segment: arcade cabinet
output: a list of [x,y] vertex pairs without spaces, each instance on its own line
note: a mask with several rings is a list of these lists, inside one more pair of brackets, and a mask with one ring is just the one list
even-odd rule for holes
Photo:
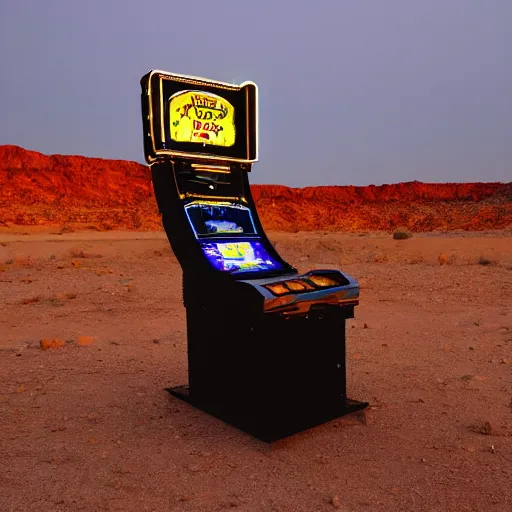
[[266,442],[274,441],[366,407],[367,403],[350,400],[346,395],[345,320],[353,317],[359,296],[358,282],[336,270],[315,270],[302,274],[279,256],[263,230],[251,193],[248,176],[258,157],[258,100],[256,83],[248,82],[238,85],[153,70],[141,79],[145,159],[151,168],[155,196],[169,242],[183,272],[183,299],[186,310],[189,385],[168,390],[174,396]]

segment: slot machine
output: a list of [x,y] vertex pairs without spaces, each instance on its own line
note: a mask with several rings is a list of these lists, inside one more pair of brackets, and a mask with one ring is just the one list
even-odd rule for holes
[[166,234],[183,273],[183,300],[186,312],[188,359],[188,385],[169,389],[172,395],[266,442],[274,441],[366,407],[367,403],[349,399],[346,392],[345,321],[353,317],[359,298],[358,282],[342,272],[328,269],[301,273],[278,254],[262,227],[249,185],[249,174],[258,158],[258,101],[256,84],[249,82],[237,85],[154,70],[141,78],[145,158],[151,169],[154,192]]

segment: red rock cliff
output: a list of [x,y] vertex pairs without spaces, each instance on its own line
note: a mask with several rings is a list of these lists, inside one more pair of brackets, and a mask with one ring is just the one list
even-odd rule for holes
[[[264,226],[271,230],[301,230],[332,229],[348,231],[407,229],[414,231],[503,229],[512,227],[512,183],[455,183],[432,184],[413,182],[363,187],[347,186],[311,187],[296,189],[278,185],[252,185],[252,191]],[[135,162],[57,155],[48,156],[15,146],[0,146],[0,224],[37,225],[81,224],[103,229],[161,229],[160,221],[154,200],[148,168]]]

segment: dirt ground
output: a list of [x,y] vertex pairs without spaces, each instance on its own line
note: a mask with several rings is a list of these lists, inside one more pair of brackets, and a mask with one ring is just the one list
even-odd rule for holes
[[[347,328],[348,396],[371,403],[365,414],[340,419],[271,445],[264,444],[170,396],[163,388],[187,382],[185,313],[181,300],[181,272],[162,233],[77,232],[63,235],[44,233],[19,234],[0,232],[0,512],[42,511],[264,511],[512,511],[512,236],[496,234],[419,235],[397,242],[388,235],[351,235],[318,233],[270,234],[279,252],[300,270],[336,266],[360,280],[361,302]],[[42,350],[40,340],[61,340],[62,347]]]

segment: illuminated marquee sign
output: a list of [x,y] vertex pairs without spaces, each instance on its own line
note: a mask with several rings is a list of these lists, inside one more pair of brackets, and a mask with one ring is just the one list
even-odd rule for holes
[[237,85],[200,78],[168,73],[163,71],[152,71],[141,78],[144,140],[144,149],[146,161],[150,164],[160,159],[169,157],[247,163],[255,162],[258,158],[257,121],[257,86],[252,81]]
[[197,91],[186,91],[175,94],[170,100],[170,128],[172,141],[181,142],[189,142],[230,147],[235,144],[236,131],[234,119],[235,108],[226,100],[214,94]]

